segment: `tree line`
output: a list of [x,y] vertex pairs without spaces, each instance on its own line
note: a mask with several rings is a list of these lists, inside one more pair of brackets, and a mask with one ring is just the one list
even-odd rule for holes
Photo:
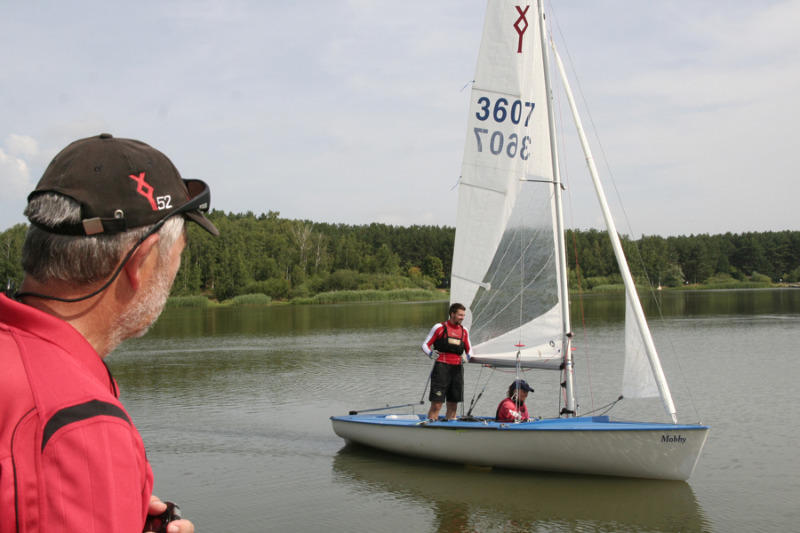
[[[455,228],[416,225],[407,227],[374,223],[366,225],[331,224],[281,218],[278,212],[256,215],[251,212],[237,214],[212,211],[209,216],[221,232],[216,239],[192,224],[187,225],[189,238],[172,292],[174,296],[202,295],[221,301],[245,294],[265,294],[275,300],[305,298],[326,292],[352,290],[384,290],[414,288],[444,289],[448,287]],[[636,241],[623,236],[623,246],[637,284],[667,287],[701,284],[741,283],[746,281],[800,283],[800,231],[666,237],[644,236]],[[619,283],[619,273],[608,236],[603,230],[567,230],[568,263],[572,287],[578,282],[586,290]],[[19,223],[0,234],[0,275],[19,284],[22,278],[20,262],[22,244],[27,226]]]
[[[635,241],[622,235],[623,248],[637,285],[671,287],[686,285],[733,285],[743,282],[778,283],[796,283],[800,281],[800,231],[781,231],[777,232],[751,232],[740,234],[696,235],[664,237],[658,236],[643,236]],[[567,245],[572,251],[568,259],[571,277],[576,279],[576,263],[581,282],[590,289],[597,284],[612,281],[619,275],[607,232],[592,229],[587,231],[567,231]]]

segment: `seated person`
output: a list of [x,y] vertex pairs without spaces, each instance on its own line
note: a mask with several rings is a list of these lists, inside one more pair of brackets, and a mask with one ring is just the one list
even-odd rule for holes
[[528,410],[525,401],[529,393],[535,390],[529,386],[525,380],[519,379],[513,382],[509,387],[506,398],[501,401],[497,409],[496,418],[498,422],[523,422],[529,420]]

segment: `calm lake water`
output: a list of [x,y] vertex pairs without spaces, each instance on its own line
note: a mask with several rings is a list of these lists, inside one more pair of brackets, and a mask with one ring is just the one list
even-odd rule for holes
[[[478,469],[414,460],[347,445],[333,433],[328,417],[359,409],[420,402],[431,364],[418,348],[432,324],[446,318],[447,303],[380,304],[191,310],[167,310],[147,336],[127,342],[107,360],[122,388],[122,398],[143,436],[156,477],[155,494],[178,503],[200,531],[260,532],[365,531],[407,532],[714,531],[798,531],[800,417],[797,413],[798,347],[800,343],[800,289],[784,290],[659,293],[645,302],[650,321],[682,422],[700,422],[713,426],[702,456],[689,482],[655,481]],[[581,414],[600,409],[618,397],[624,303],[622,295],[594,296],[573,302],[576,369]],[[514,375],[467,366],[466,404],[486,387],[472,414],[492,414]],[[527,402],[532,415],[552,416],[558,411],[558,372],[528,373],[524,376],[536,389]],[[642,409],[650,419],[665,420],[658,400],[639,407],[626,399],[608,414],[626,419]]]

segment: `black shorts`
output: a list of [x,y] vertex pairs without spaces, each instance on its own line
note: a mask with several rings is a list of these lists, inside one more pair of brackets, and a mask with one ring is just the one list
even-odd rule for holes
[[434,365],[431,375],[431,388],[429,398],[430,402],[463,402],[463,370],[462,365],[453,365],[444,363],[437,361]]

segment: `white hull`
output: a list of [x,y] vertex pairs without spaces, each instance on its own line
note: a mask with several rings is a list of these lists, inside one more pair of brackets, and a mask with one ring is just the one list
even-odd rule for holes
[[600,417],[544,420],[517,424],[501,424],[490,420],[423,423],[424,417],[420,415],[351,415],[332,418],[334,432],[345,440],[412,457],[480,466],[586,474],[678,480],[685,480],[690,477],[710,429],[706,426],[619,422],[611,421],[606,417]]

